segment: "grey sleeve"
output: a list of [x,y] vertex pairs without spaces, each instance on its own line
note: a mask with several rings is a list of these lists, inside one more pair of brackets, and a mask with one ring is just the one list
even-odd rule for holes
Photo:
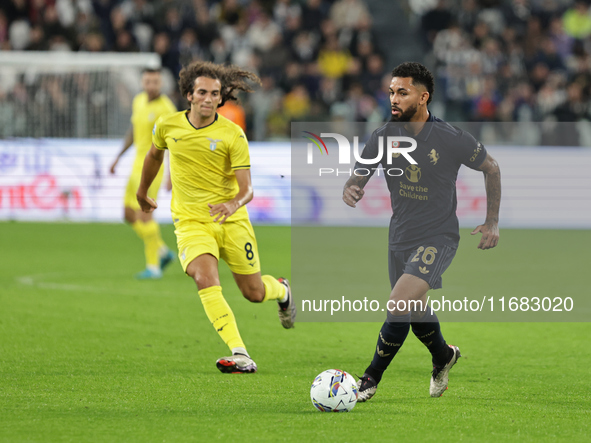
[[483,144],[475,139],[469,132],[462,131],[457,140],[457,145],[454,150],[457,158],[460,163],[472,169],[478,169],[485,159],[487,155],[487,151]]

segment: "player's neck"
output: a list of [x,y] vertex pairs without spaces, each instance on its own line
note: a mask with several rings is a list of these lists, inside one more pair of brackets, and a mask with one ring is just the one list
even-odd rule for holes
[[161,94],[159,92],[157,95],[151,96],[148,94],[148,102],[150,102],[159,98]]
[[211,124],[215,121],[216,115],[216,111],[209,117],[204,118],[197,113],[197,111],[192,108],[188,113],[188,117],[191,124],[197,129],[207,126]]
[[405,129],[412,134],[417,135],[421,131],[425,124],[429,119],[430,114],[427,108],[425,107],[417,112],[413,116],[408,123],[405,124]]

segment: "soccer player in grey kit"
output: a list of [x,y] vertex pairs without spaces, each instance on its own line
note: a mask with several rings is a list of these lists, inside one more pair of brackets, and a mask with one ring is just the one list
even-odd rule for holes
[[[436,315],[426,304],[428,290],[442,288],[442,275],[454,258],[459,242],[459,228],[457,216],[456,179],[461,164],[483,172],[487,198],[486,221],[471,233],[482,235],[478,248],[485,250],[495,247],[499,240],[498,217],[501,193],[500,171],[497,163],[480,143],[472,135],[433,116],[427,106],[433,97],[434,83],[433,76],[422,64],[407,61],[393,70],[389,93],[392,112],[391,122],[374,131],[361,154],[366,164],[356,163],[355,168],[364,171],[348,179],[343,191],[343,201],[353,208],[364,195],[364,187],[377,167],[382,165],[390,194],[393,213],[389,229],[389,273],[392,289],[389,300],[397,303],[389,303],[387,317],[380,331],[373,359],[358,382],[360,402],[366,401],[374,395],[384,372],[404,342],[410,329],[432,354],[433,371],[430,381],[430,396],[439,398],[447,388],[449,371],[461,355],[458,347],[446,344]],[[416,149],[409,153],[417,164],[411,164],[405,156],[393,154],[389,162],[385,155],[378,158],[379,144],[389,136],[411,136],[417,143]],[[368,159],[376,159],[374,164],[367,164]],[[395,168],[393,173],[388,174],[389,168]]]

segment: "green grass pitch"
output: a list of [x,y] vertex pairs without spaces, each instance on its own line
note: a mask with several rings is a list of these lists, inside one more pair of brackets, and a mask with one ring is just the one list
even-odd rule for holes
[[[194,285],[176,262],[161,281],[139,282],[132,275],[143,268],[142,245],[125,225],[0,223],[0,442],[72,442],[255,441],[412,441],[588,441],[591,434],[590,323],[447,323],[442,326],[447,341],[460,346],[464,356],[451,372],[449,390],[438,400],[428,397],[430,362],[428,351],[411,335],[388,370],[374,399],[345,414],[317,413],[309,400],[309,387],[315,375],[334,366],[360,375],[371,357],[380,323],[299,323],[293,331],[281,329],[274,304],[252,305],[241,297],[225,265],[221,271],[224,293],[237,317],[242,335],[260,370],[254,375],[225,375],[218,372],[213,362],[228,352],[206,318]],[[525,274],[540,265],[547,282],[589,292],[585,270],[589,257],[583,245],[591,245],[591,231],[503,231],[494,261],[522,263]],[[516,270],[491,265],[475,247],[477,240],[463,231],[463,245],[443,282],[469,292],[490,284],[510,295],[525,290]],[[278,227],[256,227],[264,273],[290,276],[290,230]],[[162,227],[168,244],[175,245],[171,226]],[[525,260],[514,260],[523,251],[532,251]],[[562,273],[575,266],[584,272]]]

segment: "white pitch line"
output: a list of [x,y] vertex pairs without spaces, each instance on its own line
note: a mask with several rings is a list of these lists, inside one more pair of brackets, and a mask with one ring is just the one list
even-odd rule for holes
[[105,292],[105,289],[103,288],[79,285],[67,284],[63,284],[47,282],[38,282],[35,286],[39,288],[46,289],[61,290],[72,291],[101,292]]
[[104,288],[99,288],[95,286],[91,286],[70,284],[64,284],[52,282],[42,281],[51,278],[62,277],[66,275],[66,273],[43,273],[34,275],[20,276],[15,278],[17,282],[28,286],[32,286],[44,289],[62,290],[84,292],[104,292]]
[[68,273],[58,272],[52,273],[44,273],[32,275],[19,276],[15,277],[16,281],[21,284],[42,289],[94,293],[104,293],[133,296],[141,295],[144,296],[162,296],[175,295],[164,292],[159,292],[156,294],[151,294],[144,291],[123,291],[111,288],[112,287],[106,288],[94,285],[94,286],[42,281],[53,278],[62,278],[67,277]]

